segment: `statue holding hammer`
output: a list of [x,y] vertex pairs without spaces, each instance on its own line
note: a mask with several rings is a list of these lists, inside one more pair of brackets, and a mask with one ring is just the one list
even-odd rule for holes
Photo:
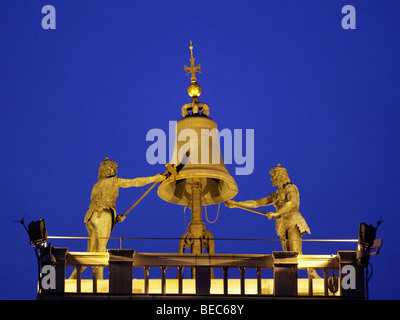
[[302,255],[302,235],[307,232],[310,233],[310,230],[305,220],[299,212],[300,201],[299,192],[297,188],[290,180],[286,169],[282,167],[279,163],[278,166],[270,170],[272,186],[278,186],[278,190],[265,197],[258,200],[252,200],[237,202],[231,200],[226,202],[225,205],[231,208],[237,207],[263,214],[264,213],[249,209],[264,206],[272,205],[276,208],[276,212],[270,212],[264,214],[270,219],[275,219],[275,223],[276,231],[281,240],[282,247],[284,251],[295,251]]
[[[98,181],[94,184],[91,195],[91,202],[88,210],[85,216],[84,220],[89,235],[87,252],[106,252],[106,247],[111,233],[116,223],[124,220],[127,212],[123,215],[116,215],[116,203],[119,193],[119,188],[138,187],[146,185],[150,183],[156,183],[165,179],[165,175],[159,174],[149,177],[143,177],[132,179],[124,179],[117,176],[117,169],[118,163],[111,160],[107,157],[100,165],[99,170]],[[97,272],[97,279],[103,279],[103,271],[100,267]],[[77,271],[74,270],[70,278],[77,278]]]

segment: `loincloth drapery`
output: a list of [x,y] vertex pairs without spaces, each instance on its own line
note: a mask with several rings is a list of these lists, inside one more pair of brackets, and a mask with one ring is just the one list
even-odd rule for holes
[[307,232],[310,234],[311,233],[309,228],[305,220],[300,213],[301,212],[295,211],[294,211],[287,213],[283,214],[276,218],[275,219],[275,226],[277,234],[281,239],[286,239],[286,231],[292,228],[297,227],[298,227],[299,230],[301,235],[302,235]]
[[112,207],[104,208],[98,208],[92,207],[90,206],[85,216],[84,221],[86,223],[89,221],[92,216],[94,212],[99,211],[97,212],[107,211],[111,211],[112,215],[112,221],[111,230],[112,232],[116,223],[116,209]]

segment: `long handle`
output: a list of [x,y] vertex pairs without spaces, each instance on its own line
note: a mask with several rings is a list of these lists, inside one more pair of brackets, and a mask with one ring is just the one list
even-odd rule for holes
[[235,204],[234,207],[235,207],[246,210],[252,212],[266,216],[268,216],[267,213],[260,211],[250,208],[245,207],[240,205]]
[[[121,215],[124,216],[132,210],[146,195],[160,182],[158,181],[157,181],[153,183],[139,199],[125,212],[125,213]],[[166,170],[163,175],[166,175],[169,171],[170,170]]]
[[[166,176],[169,173],[175,176],[176,175],[178,174],[181,169],[186,165],[182,163],[175,167],[167,162],[165,165],[167,168],[167,169],[162,175]],[[126,216],[142,199],[159,183],[161,182],[157,181],[155,182],[154,182],[138,200],[124,213],[120,216]],[[116,223],[118,222],[117,220]]]
[[128,213],[143,199],[159,182],[154,182],[147,190],[133,205],[123,214],[121,215],[124,216]]

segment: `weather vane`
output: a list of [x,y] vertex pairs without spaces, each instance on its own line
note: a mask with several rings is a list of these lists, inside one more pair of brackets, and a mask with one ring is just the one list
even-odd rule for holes
[[201,73],[201,67],[199,63],[197,66],[194,65],[195,59],[193,56],[193,48],[192,41],[190,41],[190,45],[189,48],[191,52],[191,56],[190,60],[191,64],[191,67],[187,67],[185,64],[184,69],[186,70],[186,74],[187,76],[190,72],[191,74],[191,82],[194,83],[196,82],[196,77],[195,73],[197,72]]

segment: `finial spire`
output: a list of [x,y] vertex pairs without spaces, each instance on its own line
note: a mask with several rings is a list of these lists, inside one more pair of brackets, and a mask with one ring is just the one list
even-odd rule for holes
[[193,47],[192,42],[190,39],[190,44],[189,48],[191,52],[191,58],[193,58]]
[[191,66],[189,67],[188,68],[185,64],[184,69],[186,70],[186,74],[187,76],[190,72],[191,74],[191,82],[194,83],[197,81],[195,73],[197,72],[201,73],[201,67],[199,63],[197,66],[194,65],[195,59],[193,56],[193,45],[191,40],[189,48],[191,52],[191,59],[190,57]]
[[187,89],[188,95],[192,98],[192,102],[185,104],[182,108],[182,114],[185,118],[187,116],[191,113],[193,115],[198,115],[201,111],[201,115],[208,116],[209,114],[209,107],[204,103],[200,103],[198,99],[202,91],[200,85],[196,81],[196,77],[195,73],[197,72],[201,73],[201,67],[199,63],[196,67],[195,64],[195,59],[193,56],[193,45],[191,40],[189,48],[191,52],[191,59],[190,57],[191,67],[184,66],[184,70],[186,70],[186,75],[191,74],[191,82]]

